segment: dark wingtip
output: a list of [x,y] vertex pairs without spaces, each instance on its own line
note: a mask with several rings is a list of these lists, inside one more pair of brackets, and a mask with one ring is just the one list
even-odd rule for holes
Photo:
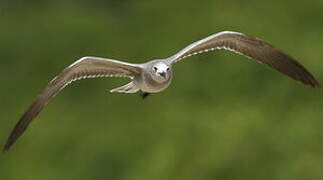
[[318,83],[320,82],[314,81],[314,83],[310,85],[314,88],[321,88],[321,85]]
[[313,85],[315,85],[312,87],[316,88],[320,88],[321,86],[319,82],[313,77],[313,83],[314,81]]
[[[4,146],[3,151],[4,152],[8,151],[15,143],[20,136],[21,136],[28,126],[31,120],[29,115],[30,111],[26,111],[24,114],[15,126],[12,131]],[[34,103],[33,105],[30,107],[34,107]]]
[[306,85],[308,85],[312,87],[313,88],[320,88],[321,86],[319,82],[315,79],[313,75],[308,72],[307,73],[307,78],[306,76],[305,80],[301,81]]
[[10,150],[11,146],[14,144],[14,140],[13,142],[12,140],[9,136],[9,138],[3,148],[3,153],[4,153]]
[[6,143],[2,151],[4,153],[5,153],[9,150],[11,145],[8,145]]
[[17,130],[19,126],[20,123],[18,123],[10,135],[6,142],[6,143],[3,148],[3,152],[5,152],[9,151],[11,147],[15,144],[16,141],[22,133],[17,132]]
[[31,104],[27,110],[22,116],[18,122],[14,127],[5,145],[4,144],[3,152],[10,150],[10,148],[14,145],[17,140],[25,131],[29,125],[32,120],[37,116],[43,107],[44,103],[44,98],[46,101],[47,97],[45,96],[39,96],[34,103]]
[[14,129],[11,133],[5,144],[3,148],[3,152],[5,152],[9,151],[11,147],[15,144],[16,141],[22,133],[17,132],[17,128],[18,130],[17,126],[18,128],[20,124],[19,122],[15,127]]

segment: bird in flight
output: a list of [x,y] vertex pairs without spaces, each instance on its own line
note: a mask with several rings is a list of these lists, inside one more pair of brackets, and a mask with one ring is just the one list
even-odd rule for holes
[[313,87],[319,87],[319,83],[305,67],[288,55],[277,49],[265,41],[249,36],[239,32],[225,31],[216,33],[189,45],[175,54],[165,59],[157,59],[139,64],[129,63],[117,60],[97,57],[84,57],[78,60],[66,68],[51,81],[36,99],[28,108],[16,125],[10,135],[4,147],[4,151],[8,150],[24,132],[30,123],[39,113],[46,104],[57,94],[69,84],[77,80],[88,78],[111,77],[128,77],[132,81],[123,86],[111,90],[110,92],[123,93],[132,93],[141,92],[143,98],[147,97],[150,93],[155,93],[163,91],[170,85],[172,78],[172,68],[175,63],[188,57],[206,52],[224,49],[242,55],[259,63],[264,64],[306,85]]

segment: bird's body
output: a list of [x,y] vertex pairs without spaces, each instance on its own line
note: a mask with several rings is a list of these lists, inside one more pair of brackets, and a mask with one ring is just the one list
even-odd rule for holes
[[49,83],[44,90],[29,107],[20,119],[11,134],[5,145],[4,150],[8,150],[22,134],[31,122],[48,102],[52,98],[59,92],[69,84],[74,81],[86,78],[109,77],[129,77],[132,81],[125,85],[111,90],[111,92],[126,93],[134,93],[141,91],[144,98],[150,93],[157,93],[166,89],[171,83],[173,75],[173,70],[172,66],[178,61],[190,56],[210,51],[221,49],[228,50],[255,60],[260,63],[265,64],[290,77],[306,85],[314,87],[319,87],[319,83],[315,79],[302,65],[292,58],[269,44],[259,39],[248,36],[238,32],[225,31],[217,33],[195,42],[189,45],[174,55],[164,59],[151,60],[145,63],[139,64],[128,63],[111,59],[96,57],[84,57],[74,63],[65,69]]

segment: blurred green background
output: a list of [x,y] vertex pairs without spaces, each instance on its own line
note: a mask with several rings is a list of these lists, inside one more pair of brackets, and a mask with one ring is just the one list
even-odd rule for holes
[[[55,180],[101,180],[105,179],[122,180],[194,180],[198,179],[245,180],[255,179],[282,180],[323,180],[323,90],[306,87],[264,66],[228,52],[218,51],[188,58],[175,66],[175,74],[172,85],[164,92],[153,95],[143,102],[137,94],[110,94],[107,90],[125,84],[128,79],[92,79],[75,82],[56,97],[40,114],[9,153],[0,154],[0,180],[34,180],[38,179]],[[299,60],[323,83],[323,38],[323,0],[298,1],[292,0],[274,0],[270,1],[248,0],[160,1],[138,0],[99,0],[5,1],[0,2],[0,133],[0,141],[2,145],[20,116],[49,81],[64,68],[79,58],[86,55],[106,57],[139,63],[156,58],[168,57],[188,44],[218,31],[229,30],[239,31],[264,39]]]

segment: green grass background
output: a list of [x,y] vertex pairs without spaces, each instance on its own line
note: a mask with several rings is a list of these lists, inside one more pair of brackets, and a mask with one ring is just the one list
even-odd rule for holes
[[[172,84],[165,92],[153,95],[143,102],[136,94],[110,94],[108,90],[126,83],[126,79],[93,79],[79,81],[68,87],[48,104],[9,153],[0,154],[0,180],[68,180],[72,179],[85,180],[198,180],[202,179],[241,180],[323,180],[323,90],[306,87],[264,66],[228,52],[219,51],[188,58],[174,67],[175,75]],[[100,56],[141,63],[151,59],[168,57],[188,44],[218,31],[227,30],[239,31],[264,39],[297,59],[311,71],[323,83],[323,0],[298,1],[292,0],[261,1],[257,0],[224,0],[182,1],[166,0],[160,1],[138,0],[94,0],[46,1],[0,0],[0,143],[4,143],[15,123],[40,91],[61,70],[82,56]]]

